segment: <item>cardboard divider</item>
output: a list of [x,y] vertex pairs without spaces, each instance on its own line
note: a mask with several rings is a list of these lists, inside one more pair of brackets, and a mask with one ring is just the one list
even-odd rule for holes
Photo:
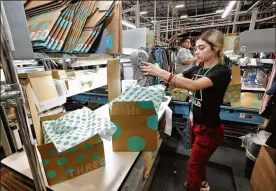
[[120,61],[119,59],[109,60],[107,62],[107,72],[108,80],[107,78],[108,94],[108,100],[109,102],[118,97],[121,93],[121,83],[120,66]]

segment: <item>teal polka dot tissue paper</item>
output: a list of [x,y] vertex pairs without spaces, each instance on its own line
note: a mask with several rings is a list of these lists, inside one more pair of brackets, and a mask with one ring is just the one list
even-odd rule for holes
[[112,122],[117,127],[115,132],[112,137],[113,151],[129,151],[133,152],[148,151],[154,151],[157,149],[158,123],[158,116],[157,114],[160,109],[161,104],[164,93],[164,89],[154,86],[148,87],[129,87],[117,98],[112,101],[109,106],[110,106],[111,115],[110,116]]
[[55,120],[48,121],[42,122],[44,131],[45,139],[46,143],[53,142],[58,152],[62,152],[67,150],[74,146],[75,146],[84,141],[97,134],[106,139],[110,140],[112,135],[116,132],[116,126],[107,119],[95,114],[93,111],[85,107],[84,108],[73,111]]

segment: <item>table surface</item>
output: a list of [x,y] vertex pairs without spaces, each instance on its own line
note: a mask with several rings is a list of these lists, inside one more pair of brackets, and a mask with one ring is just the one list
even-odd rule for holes
[[261,87],[262,88],[252,87],[246,87],[243,83],[241,89],[243,91],[251,91],[260,92],[264,92],[267,90],[265,88]]
[[[113,152],[112,147],[112,141],[103,140],[104,144],[104,148],[106,164],[105,166],[89,172],[82,175],[53,186],[48,186],[45,175],[45,173],[43,173],[45,184],[50,188],[56,191],[67,191],[72,190],[85,191],[89,190],[106,191],[112,191],[118,190],[139,155],[139,152]],[[28,161],[25,151],[18,153],[16,153],[2,160],[1,163],[10,168],[21,174],[26,176],[32,179],[32,175]],[[164,102],[162,102],[158,115],[159,121],[165,112],[166,106],[170,103],[171,97],[166,96],[167,100]],[[95,110],[97,113],[109,118],[108,105],[105,105]],[[44,172],[40,156],[39,157],[40,163],[42,171]]]

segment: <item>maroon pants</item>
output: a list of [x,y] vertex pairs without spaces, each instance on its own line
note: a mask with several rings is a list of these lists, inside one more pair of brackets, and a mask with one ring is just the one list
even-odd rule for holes
[[192,147],[190,158],[188,162],[188,171],[187,190],[190,191],[199,191],[201,186],[201,181],[206,179],[206,164],[211,156],[217,148],[220,143],[222,142],[224,135],[224,128],[223,124],[218,128],[207,128],[203,126],[195,124],[194,125],[190,130],[190,143]]

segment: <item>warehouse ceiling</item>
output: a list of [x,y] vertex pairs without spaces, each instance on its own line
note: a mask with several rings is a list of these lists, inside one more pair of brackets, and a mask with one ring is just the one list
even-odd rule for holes
[[[156,1],[156,20],[161,23],[161,35],[163,31],[164,32],[174,30],[181,32],[183,28],[191,29],[204,27],[204,29],[208,26],[216,26],[218,24],[223,26],[218,27],[223,30],[230,27],[231,29],[230,23],[234,23],[235,11],[237,3],[227,18],[223,19],[221,17],[221,13],[216,13],[217,10],[225,9],[229,2],[224,0],[198,0],[166,1],[162,0],[160,1]],[[240,14],[236,21],[244,21],[244,24],[240,24],[238,27],[238,31],[244,27],[247,31],[249,26],[249,22],[251,18],[253,7],[257,7],[259,12],[257,19],[261,19],[276,16],[276,3],[273,4],[274,1],[268,0],[245,0],[241,1],[240,8]],[[140,12],[146,11],[146,14],[141,15],[140,19],[141,27],[147,27],[153,29],[153,24],[149,21],[153,21],[154,13],[154,6],[155,2],[153,1],[139,0]],[[126,1],[122,1],[123,10],[128,10],[136,6],[137,2],[132,0]],[[135,23],[135,11],[125,11],[124,16],[125,20]],[[275,27],[275,17],[265,22],[257,23],[257,27],[262,28],[263,25],[270,25],[267,27]],[[169,26],[167,29],[167,18],[172,19],[173,17],[174,21],[170,20],[169,25],[173,24],[174,22],[174,26]],[[177,5],[184,5],[184,7],[178,8],[174,7]],[[184,15],[187,15],[187,18],[179,18]],[[169,7],[169,18],[168,15],[168,5]],[[170,37],[173,34],[169,34]]]

